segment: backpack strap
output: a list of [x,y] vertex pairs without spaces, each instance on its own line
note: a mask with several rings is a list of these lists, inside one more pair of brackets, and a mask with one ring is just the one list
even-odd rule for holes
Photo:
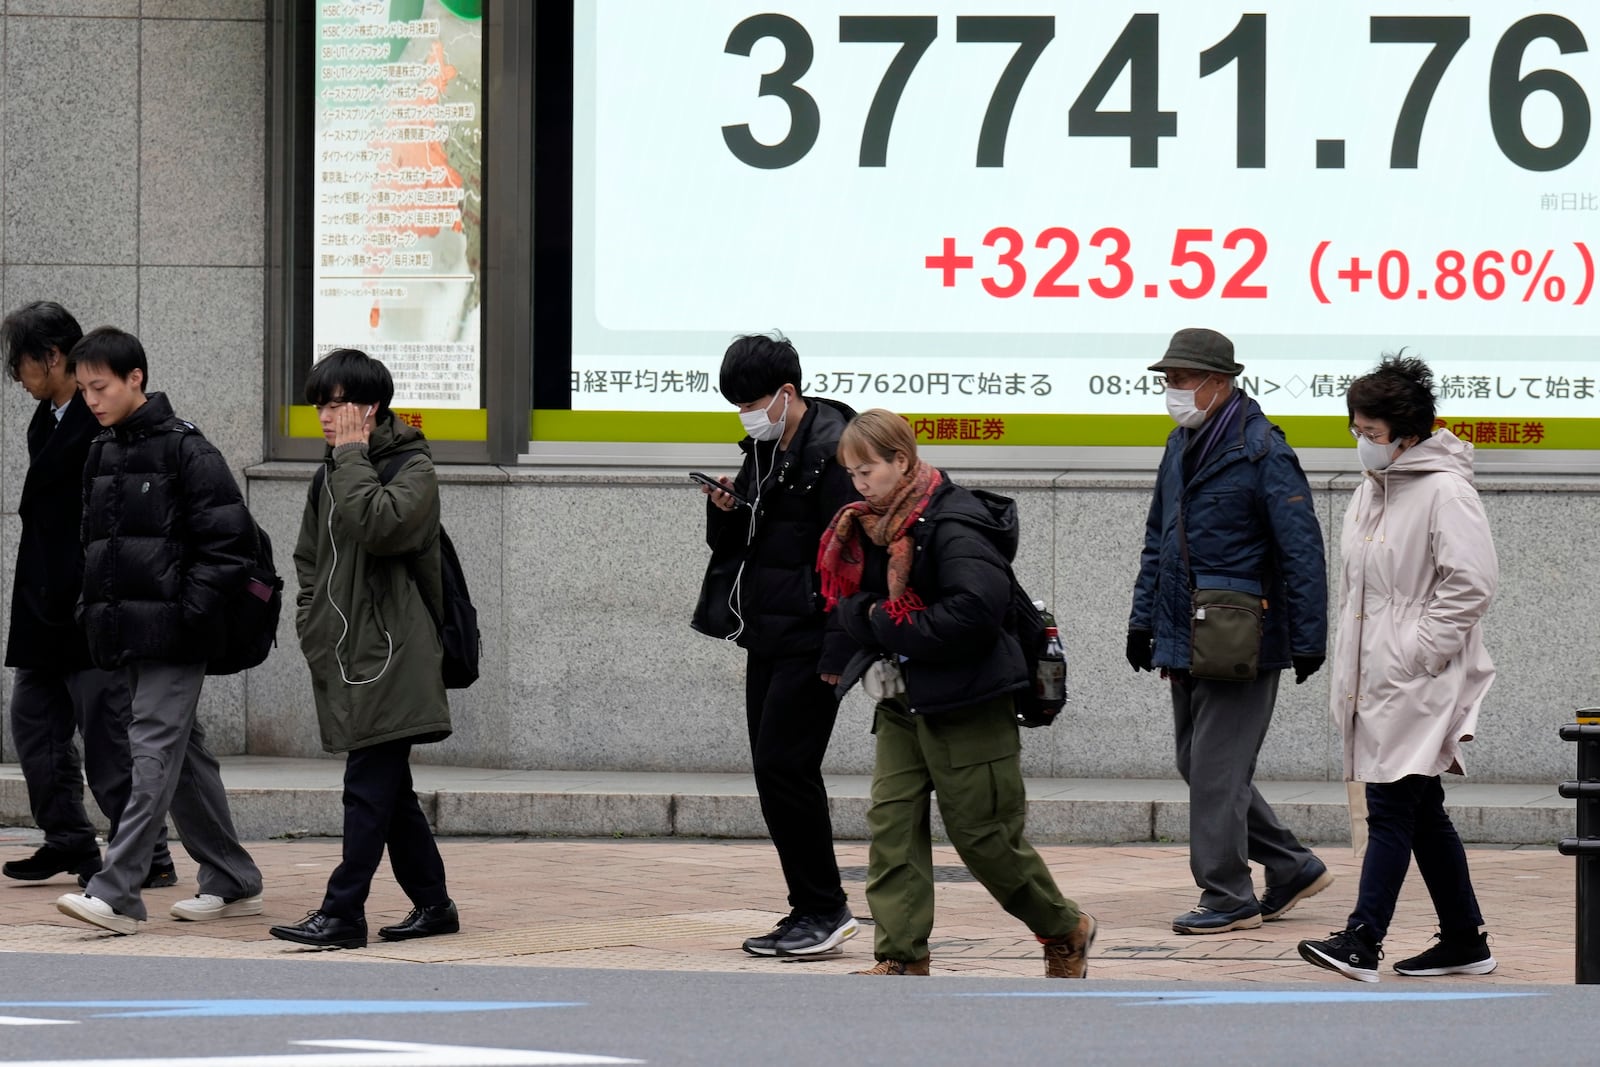
[[[439,614],[427,599],[426,595],[422,595],[421,580],[416,568],[416,555],[407,555],[405,559],[406,568],[418,590],[425,608],[434,624],[436,630],[442,630],[443,625]],[[392,455],[378,472],[380,483],[385,484],[390,483],[413,454],[409,450]],[[441,524],[440,537],[444,536]]]

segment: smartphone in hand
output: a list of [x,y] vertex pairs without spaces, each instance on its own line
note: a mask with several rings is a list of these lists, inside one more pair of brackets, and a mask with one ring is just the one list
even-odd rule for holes
[[738,505],[748,506],[748,502],[729,486],[703,472],[697,471],[691,471],[687,473],[692,480],[707,486],[713,490],[724,492],[731,496]]

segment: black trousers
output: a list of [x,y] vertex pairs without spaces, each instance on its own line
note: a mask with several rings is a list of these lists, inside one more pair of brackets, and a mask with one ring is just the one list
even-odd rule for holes
[[747,660],[746,709],[755,780],[764,817],[786,881],[790,908],[803,913],[835,912],[846,903],[833,846],[833,834],[821,766],[839,709],[831,686],[819,679],[816,655],[770,659],[750,653]]
[[[76,855],[97,850],[96,837],[83,802],[85,770],[90,791],[109,824],[108,841],[114,836],[132,788],[132,761],[127,738],[132,699],[122,673],[91,669],[63,672],[19,668],[14,671],[14,685],[9,709],[12,737],[27,788],[32,816],[48,845]],[[153,860],[164,866],[171,863],[164,823],[153,848]],[[81,764],[73,738],[75,729],[84,738]]]
[[1386,935],[1413,856],[1435,908],[1443,940],[1475,934],[1484,923],[1471,880],[1464,846],[1444,806],[1444,795],[1440,776],[1410,775],[1395,782],[1366,784],[1369,840],[1362,869],[1356,905],[1349,918],[1349,925],[1365,924],[1380,942]]
[[444,866],[430,827],[415,794],[409,764],[410,740],[400,739],[350,751],[347,756],[343,795],[344,815],[343,860],[330,877],[321,911],[329,915],[349,919],[363,919],[372,881],[387,847],[395,879],[414,905],[425,908],[448,901]]

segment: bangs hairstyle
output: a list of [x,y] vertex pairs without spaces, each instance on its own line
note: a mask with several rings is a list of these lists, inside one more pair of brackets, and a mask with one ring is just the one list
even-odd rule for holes
[[1391,441],[1406,438],[1426,439],[1433,433],[1437,409],[1433,372],[1420,358],[1405,356],[1403,348],[1399,353],[1385,353],[1376,369],[1354,381],[1347,390],[1347,406],[1352,426],[1356,414],[1385,422],[1389,427]]
[[376,405],[380,414],[388,411],[394,392],[392,375],[381,361],[355,349],[339,349],[331,352],[315,363],[305,384],[304,399],[312,405],[321,405],[333,400],[336,392],[342,400],[359,404]]
[[798,394],[801,388],[802,373],[798,353],[793,344],[778,330],[767,334],[748,334],[737,337],[726,351],[719,373],[719,390],[728,402],[736,405],[748,403],[775,393],[786,384],[792,384]]
[[908,421],[902,416],[886,409],[876,408],[857,415],[841,433],[837,455],[839,462],[846,467],[874,457],[887,461],[892,460],[897,453],[906,453],[910,466],[915,467],[918,461],[916,437]]
[[59,304],[51,301],[35,301],[8,314],[0,325],[0,346],[4,349],[9,373],[13,381],[20,381],[20,364],[24,358],[44,362],[52,349],[58,350],[67,361],[65,369],[69,376],[75,368],[70,353],[84,334],[77,320]]
[[140,390],[147,392],[151,385],[145,350],[136,336],[111,326],[103,326],[91,330],[74,345],[68,359],[75,369],[85,367],[104,368],[126,382],[134,370],[140,371],[142,376]]

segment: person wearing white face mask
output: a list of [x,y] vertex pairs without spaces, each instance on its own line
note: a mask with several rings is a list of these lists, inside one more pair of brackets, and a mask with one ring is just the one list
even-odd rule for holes
[[1473,446],[1436,425],[1432,371],[1419,359],[1393,355],[1351,385],[1347,394],[1350,426],[1366,476],[1345,513],[1330,706],[1343,739],[1345,780],[1361,786],[1353,795],[1353,816],[1365,815],[1368,834],[1356,904],[1343,930],[1298,946],[1303,959],[1356,980],[1376,982],[1384,940],[1413,855],[1440,922],[1437,945],[1393,966],[1402,975],[1484,974],[1495,970],[1461,840],[1444,806],[1441,773],[1464,774],[1461,745],[1475,735],[1478,710],[1496,674],[1483,642],[1482,620],[1498,588],[1498,565],[1488,520],[1473,482]]
[[[1129,621],[1127,660],[1136,671],[1160,670],[1173,698],[1176,767],[1190,788],[1190,868],[1201,894],[1197,907],[1173,919],[1173,930],[1187,935],[1251,929],[1285,916],[1296,904],[1332,884],[1328,869],[1282,824],[1252,782],[1256,759],[1271,722],[1281,670],[1292,667],[1300,685],[1323,664],[1326,645],[1326,580],[1323,541],[1308,482],[1281,430],[1234,383],[1241,371],[1230,339],[1210,329],[1183,329],[1174,335],[1163,358],[1149,368],[1165,376],[1168,412],[1179,425],[1169,436],[1157,476]],[[1264,867],[1266,890],[1258,900],[1249,867],[1252,861]],[[1229,618],[1242,624],[1220,631],[1229,639],[1219,645],[1215,637]]]
[[722,490],[706,485],[707,540],[713,554],[691,625],[703,634],[736,643],[746,650],[745,708],[754,774],[763,814],[787,883],[790,911],[770,932],[744,940],[743,950],[757,956],[802,956],[831,953],[858,931],[841,884],[821,767],[839,708],[833,688],[852,651],[843,635],[825,636],[826,616],[815,566],[821,533],[840,507],[860,498],[836,458],[839,438],[855,411],[830,399],[802,396],[800,358],[791,342],[777,334],[739,336],[726,352],[718,381],[723,397],[736,406],[747,437],[739,444],[745,456],[736,478],[721,477]]

